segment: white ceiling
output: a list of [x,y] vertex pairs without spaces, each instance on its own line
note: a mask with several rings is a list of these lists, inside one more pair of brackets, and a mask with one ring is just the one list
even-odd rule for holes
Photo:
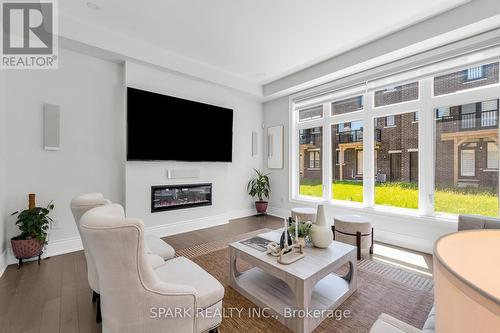
[[[395,31],[452,8],[463,0],[302,0],[151,0],[147,1],[127,0],[74,0],[70,1],[59,1],[59,9],[64,15],[76,18],[83,22],[104,27],[131,37],[141,39],[171,52],[243,78],[254,83],[264,84]],[[99,10],[89,8],[88,2],[98,5]]]

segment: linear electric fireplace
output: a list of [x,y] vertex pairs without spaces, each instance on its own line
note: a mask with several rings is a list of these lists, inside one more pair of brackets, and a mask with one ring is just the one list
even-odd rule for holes
[[206,206],[212,204],[212,183],[207,183],[203,184],[193,184],[173,185],[151,186],[151,211],[152,213],[156,212],[194,207],[199,206]]

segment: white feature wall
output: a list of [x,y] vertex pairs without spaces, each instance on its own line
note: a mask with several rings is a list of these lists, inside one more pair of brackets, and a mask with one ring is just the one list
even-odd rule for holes
[[[52,217],[58,220],[59,228],[50,230],[49,239],[48,254],[52,255],[81,247],[80,240],[69,206],[70,200],[75,196],[90,192],[101,192],[114,201],[123,203],[125,154],[124,135],[124,86],[123,65],[62,49],[59,54],[59,70],[2,71],[1,75],[5,77],[7,84],[5,88],[5,117],[7,145],[7,158],[2,158],[0,163],[7,163],[7,175],[5,205],[7,213],[27,208],[27,193],[37,193],[37,205],[46,205],[53,199],[55,207]],[[43,149],[43,103],[60,104],[61,116],[60,139],[61,147],[60,151],[47,151]],[[19,233],[13,217],[7,219],[7,240]]]
[[6,189],[6,163],[7,159],[6,154],[6,141],[7,137],[6,133],[5,116],[6,111],[5,98],[5,92],[6,80],[4,75],[0,75],[0,277],[7,265],[7,231],[5,203]]
[[[126,162],[126,212],[128,216],[142,218],[149,232],[163,236],[225,223],[232,218],[254,214],[253,202],[246,192],[246,185],[253,173],[253,168],[261,168],[264,163],[261,150],[256,156],[252,156],[252,131],[259,132],[259,144],[262,137],[262,104],[250,96],[229,88],[183,75],[170,72],[146,65],[126,62],[126,80],[127,86],[149,91],[233,109],[233,159],[232,163],[210,162],[177,162],[173,161],[151,162]],[[161,212],[151,213],[151,185],[186,184],[188,183],[213,183],[213,206],[207,206]],[[201,175],[197,178],[169,180],[167,176],[167,169],[198,169]],[[176,138],[165,142],[166,147],[170,144],[182,144],[182,139]],[[186,135],[204,137],[205,133],[192,133],[186,127]],[[214,149],[218,149],[215,142]],[[207,127],[207,133],[211,128]]]

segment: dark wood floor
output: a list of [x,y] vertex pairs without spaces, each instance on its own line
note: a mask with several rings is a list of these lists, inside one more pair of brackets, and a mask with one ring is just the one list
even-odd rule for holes
[[[8,267],[0,280],[0,332],[10,333],[25,332],[69,333],[74,332],[101,332],[101,327],[95,323],[95,306],[91,301],[92,293],[88,285],[85,259],[82,251],[76,252],[44,259],[39,267],[35,262],[27,262],[19,271],[14,264]],[[280,219],[267,216],[260,216],[233,220],[228,224],[164,238],[176,249],[184,248],[264,228],[277,228],[283,224]]]

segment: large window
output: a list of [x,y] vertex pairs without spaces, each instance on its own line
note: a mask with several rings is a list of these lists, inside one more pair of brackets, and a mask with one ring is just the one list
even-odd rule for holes
[[435,211],[456,214],[477,214],[493,216],[498,216],[498,100],[480,102],[452,106],[447,108],[450,112],[450,116],[446,119],[436,118],[435,123],[435,165]]
[[[375,187],[375,204],[382,205],[406,208],[418,208],[418,124],[414,120],[414,112],[388,116],[384,118],[375,118],[374,125],[375,131],[381,132],[375,143],[374,157],[376,162],[375,167],[376,182]],[[391,119],[391,126],[388,126],[387,119]]]
[[349,122],[332,125],[332,149],[335,153],[334,156],[332,172],[332,198],[336,200],[345,200],[359,202],[363,201],[363,121],[352,121]]
[[303,129],[299,131],[299,163],[300,167],[299,171],[300,183],[299,194],[304,196],[321,197],[323,196],[322,183],[322,158],[321,154],[322,142],[322,127],[315,127],[313,128]]
[[329,201],[333,204],[376,208],[382,211],[396,207],[397,211],[426,216],[438,215],[447,219],[452,214],[479,214],[499,217],[499,95],[499,63],[500,51],[499,47],[492,52],[469,55],[375,79],[341,89],[326,90],[325,86],[300,93],[291,97],[292,111],[290,115],[291,134],[293,138],[290,179],[292,199],[303,200]]

